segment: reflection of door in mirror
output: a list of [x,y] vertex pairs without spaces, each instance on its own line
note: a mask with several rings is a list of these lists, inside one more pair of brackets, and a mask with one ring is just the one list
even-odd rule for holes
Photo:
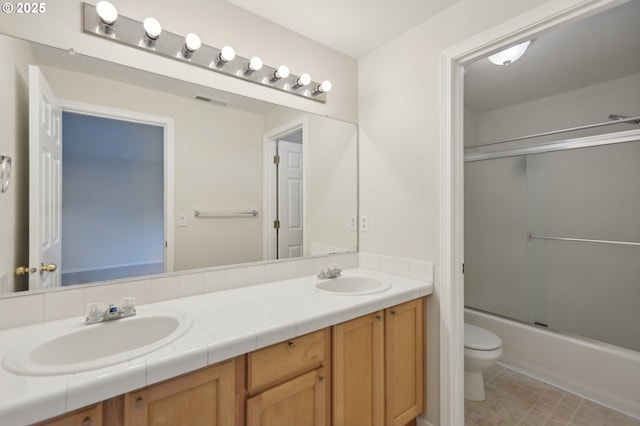
[[62,161],[61,108],[53,92],[37,66],[29,66],[29,130],[30,150],[29,201],[30,205],[29,224],[30,243],[29,250],[29,272],[29,289],[35,289],[57,287],[61,285],[60,275],[61,251],[61,167]]
[[276,227],[278,259],[300,257],[304,255],[303,244],[303,156],[302,152],[303,146],[302,129],[298,129],[293,133],[277,140],[277,158],[280,159],[276,162],[277,172],[277,220],[280,226]]
[[74,107],[72,112],[58,101],[36,66],[32,68],[30,121],[34,126],[31,131],[32,154],[30,170],[40,175],[30,177],[30,193],[32,197],[30,212],[30,232],[31,236],[29,289],[38,289],[165,272],[165,263],[165,128],[155,123],[140,122],[121,110],[116,114],[96,106]]

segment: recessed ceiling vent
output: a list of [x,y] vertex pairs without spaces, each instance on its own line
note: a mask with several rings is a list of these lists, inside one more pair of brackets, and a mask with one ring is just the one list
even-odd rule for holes
[[213,99],[203,95],[199,95],[195,94],[195,99],[201,101],[213,104],[220,106],[227,106],[228,102],[221,100]]

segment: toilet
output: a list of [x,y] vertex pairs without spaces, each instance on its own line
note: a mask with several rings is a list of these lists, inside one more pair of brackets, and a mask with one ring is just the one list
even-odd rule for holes
[[485,401],[485,391],[483,377],[482,373],[499,359],[503,352],[501,347],[502,341],[497,335],[490,331],[475,325],[464,323],[464,398],[473,401]]

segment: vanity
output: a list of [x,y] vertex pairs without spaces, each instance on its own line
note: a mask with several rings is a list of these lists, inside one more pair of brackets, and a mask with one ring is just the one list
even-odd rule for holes
[[[186,318],[190,323],[187,330],[171,342],[144,355],[111,365],[75,373],[27,375],[15,374],[4,368],[0,373],[0,419],[7,424],[80,424],[84,425],[175,424],[281,424],[287,418],[291,424],[353,424],[364,419],[371,424],[402,425],[409,423],[424,410],[425,393],[425,299],[433,290],[431,283],[360,268],[343,270],[346,292],[341,293],[338,285],[324,291],[317,286],[328,281],[308,276],[137,306],[141,318],[156,312],[166,312]],[[0,331],[0,355],[4,358],[14,348],[35,336],[84,323],[84,316]],[[367,288],[367,281],[383,285]],[[135,318],[111,321],[109,325]]]

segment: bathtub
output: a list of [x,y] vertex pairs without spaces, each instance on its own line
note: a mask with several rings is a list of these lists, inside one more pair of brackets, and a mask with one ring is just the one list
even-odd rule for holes
[[502,340],[503,356],[499,362],[508,367],[545,382],[599,403],[633,417],[640,419],[640,352],[630,350],[588,339],[554,332],[542,327],[532,326],[465,307],[465,322],[486,328],[499,335]]

